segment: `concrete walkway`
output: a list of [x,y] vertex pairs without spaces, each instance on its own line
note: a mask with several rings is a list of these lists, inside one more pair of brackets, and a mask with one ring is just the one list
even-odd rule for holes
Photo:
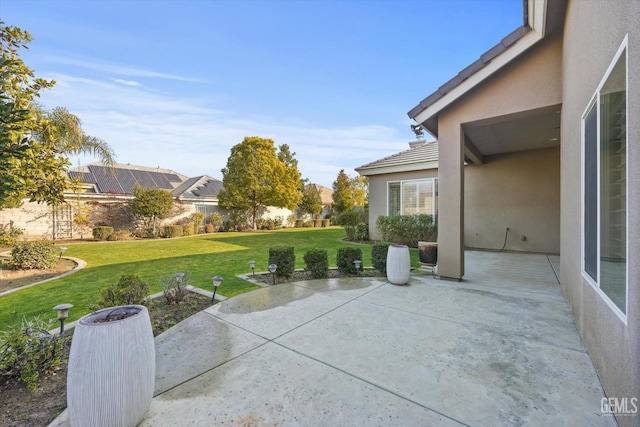
[[[225,425],[252,426],[298,425],[307,426],[370,425],[397,426],[494,426],[498,425],[615,426],[613,417],[601,415],[602,388],[574,324],[557,281],[558,258],[536,255],[467,252],[467,280],[457,283],[435,280],[428,271],[413,271],[409,286],[396,286],[379,279],[317,280],[269,287],[231,298],[186,320],[156,338],[157,363],[156,396],[141,426]],[[52,425],[66,425],[64,415]]]

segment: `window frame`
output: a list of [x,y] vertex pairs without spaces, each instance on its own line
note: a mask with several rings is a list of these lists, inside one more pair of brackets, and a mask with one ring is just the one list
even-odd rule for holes
[[390,217],[390,184],[400,184],[399,192],[400,196],[400,213],[397,215],[406,215],[404,212],[404,184],[425,182],[430,181],[433,195],[432,200],[432,214],[435,220],[437,216],[438,204],[438,177],[430,177],[428,178],[419,178],[403,180],[391,180],[386,182],[386,215]]
[[[629,248],[629,216],[628,211],[629,203],[629,142],[626,138],[625,163],[625,172],[626,176],[625,183],[625,243],[626,247],[625,278],[625,312],[621,310],[612,299],[601,287],[602,283],[601,277],[602,227],[602,185],[603,179],[601,175],[602,164],[601,159],[602,148],[601,141],[602,133],[601,124],[602,120],[601,113],[601,91],[607,82],[619,60],[624,56],[625,60],[625,107],[626,111],[625,134],[628,135],[629,125],[628,109],[629,105],[629,71],[628,34],[623,40],[611,61],[581,117],[581,226],[580,230],[581,240],[581,274],[584,280],[591,285],[605,302],[609,306],[625,325],[627,324],[627,315],[629,308],[629,264],[628,260]],[[587,190],[586,185],[587,176],[586,165],[586,119],[595,107],[596,117],[596,166],[597,170],[596,185],[596,209],[597,214],[596,221],[596,256],[597,270],[595,280],[587,270],[586,261],[586,234],[585,230],[587,209],[585,203]]]

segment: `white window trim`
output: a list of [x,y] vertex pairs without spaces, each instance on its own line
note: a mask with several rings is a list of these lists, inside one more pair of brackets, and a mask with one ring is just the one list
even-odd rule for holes
[[[437,214],[436,207],[437,203],[436,201],[437,195],[436,191],[437,187],[436,183],[438,179],[437,177],[429,177],[425,178],[417,178],[405,180],[395,180],[387,181],[386,186],[386,215],[389,216],[390,215],[389,208],[389,184],[400,183],[400,207],[402,212],[404,204],[404,196],[403,185],[404,183],[419,182],[430,180],[432,181],[433,196],[432,207],[433,216],[435,217]],[[400,213],[403,215],[405,213]]]
[[[585,221],[585,185],[586,173],[584,165],[585,159],[585,121],[590,109],[596,106],[597,110],[597,140],[598,144],[597,159],[598,168],[597,173],[598,190],[597,195],[597,222],[598,226],[597,233],[598,261],[600,257],[600,241],[601,237],[600,216],[601,193],[600,188],[601,181],[600,168],[600,132],[600,93],[617,62],[624,52],[625,58],[625,82],[627,93],[625,101],[625,107],[628,114],[629,100],[628,92],[629,86],[628,34],[626,35],[610,63],[593,96],[583,113],[581,119],[581,226],[580,230],[581,236],[581,276],[589,283],[623,323],[627,326],[627,314],[623,313],[620,309],[600,287],[601,279],[601,268],[598,264],[597,282],[585,271],[585,235],[584,231]],[[628,313],[629,305],[629,261],[626,265],[625,289],[626,293],[625,302],[625,312]],[[626,153],[626,206],[629,207],[629,151],[627,147]],[[627,210],[626,219],[626,252],[628,257],[629,251],[629,216]],[[626,124],[626,134],[628,135],[629,118],[627,115]]]

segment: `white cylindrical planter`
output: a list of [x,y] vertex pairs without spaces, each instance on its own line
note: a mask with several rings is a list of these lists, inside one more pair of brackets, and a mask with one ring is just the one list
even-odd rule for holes
[[386,266],[387,274],[387,278],[390,283],[398,285],[404,285],[409,282],[411,266],[410,259],[410,254],[408,246],[404,245],[392,245],[388,247],[387,258],[387,262]]
[[[153,334],[148,309],[143,306],[134,305],[128,306],[107,308],[85,316],[77,322],[74,333],[69,358],[67,380],[67,400],[70,425],[79,427],[90,426],[128,427],[137,425],[142,419],[150,406],[155,386],[155,351]],[[122,312],[133,313],[130,317],[96,324],[95,320],[104,319],[110,314],[117,314]]]

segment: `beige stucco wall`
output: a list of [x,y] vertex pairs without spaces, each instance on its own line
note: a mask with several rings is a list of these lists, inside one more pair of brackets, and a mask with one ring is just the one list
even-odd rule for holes
[[439,273],[443,278],[460,279],[464,274],[464,245],[465,235],[464,228],[465,208],[464,204],[465,184],[462,162],[464,155],[464,137],[460,127],[466,123],[559,104],[561,100],[561,69],[562,39],[559,34],[539,43],[507,67],[479,85],[447,109],[441,112],[438,119],[439,135],[439,205],[440,209],[439,228]]
[[[628,398],[635,397],[640,399],[640,262],[640,167],[640,101],[640,3],[636,0],[619,0],[615,2],[603,1],[572,1],[568,4],[564,43],[561,173],[561,283],[574,315],[576,323],[603,384],[607,397]],[[627,209],[628,217],[628,308],[626,320],[618,317],[595,288],[582,277],[581,255],[582,163],[581,118],[621,43],[628,34],[628,131],[627,135],[628,201]],[[640,425],[640,414],[633,417],[619,417],[618,422],[623,426]]]
[[53,223],[52,208],[44,204],[31,203],[27,202],[18,208],[4,209],[0,209],[0,224],[6,226],[13,220],[13,226],[23,230],[23,237],[30,239],[52,239]]
[[506,227],[510,229],[505,250],[560,253],[560,163],[559,148],[547,149],[489,156],[485,157],[485,163],[481,165],[469,165],[465,167],[465,245],[472,248],[499,249],[504,245]]
[[387,183],[390,181],[396,181],[428,178],[437,177],[438,173],[437,169],[429,169],[427,170],[377,175],[372,175],[368,176],[369,180],[369,222],[370,238],[373,240],[380,240],[381,236],[376,227],[376,221],[379,216],[385,216],[388,214],[387,209]]

